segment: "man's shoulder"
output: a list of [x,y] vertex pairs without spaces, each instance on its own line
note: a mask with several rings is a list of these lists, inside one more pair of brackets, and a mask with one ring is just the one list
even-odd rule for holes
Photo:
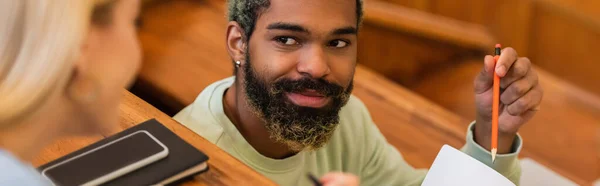
[[344,171],[359,174],[361,169],[365,163],[368,152],[367,147],[371,138],[373,130],[370,130],[374,124],[371,119],[370,115],[364,103],[358,98],[354,96],[351,96],[346,104],[339,113],[340,121],[338,127],[331,138],[327,145],[323,150],[324,152],[328,153],[328,156],[333,156],[337,158],[341,158],[343,163]]
[[339,125],[340,132],[346,136],[348,135],[359,136],[363,136],[365,131],[364,129],[368,127],[373,124],[370,114],[367,108],[363,102],[357,97],[353,95],[351,95],[348,102],[342,109],[339,114],[340,118],[340,127]]
[[340,111],[340,121],[343,122],[349,122],[359,124],[371,123],[371,120],[369,112],[367,108],[363,102],[357,97],[353,95],[351,95],[347,103]]
[[215,144],[223,133],[223,129],[219,122],[219,118],[223,113],[218,110],[222,108],[222,96],[225,90],[231,86],[234,81],[234,77],[230,77],[214,83],[205,88],[198,96],[193,103],[189,105],[179,112],[172,118],[180,123]]

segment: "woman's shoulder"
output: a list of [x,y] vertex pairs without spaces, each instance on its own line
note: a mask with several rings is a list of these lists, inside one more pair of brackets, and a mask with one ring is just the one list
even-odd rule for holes
[[0,185],[26,185],[39,186],[52,185],[49,181],[40,175],[40,173],[36,171],[34,167],[26,163],[22,162],[11,154],[1,149],[0,150]]

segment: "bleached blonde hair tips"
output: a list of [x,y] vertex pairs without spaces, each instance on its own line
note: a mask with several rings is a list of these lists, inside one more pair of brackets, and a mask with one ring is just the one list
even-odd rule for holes
[[35,111],[54,90],[65,87],[73,70],[74,64],[78,57],[82,42],[91,24],[91,15],[95,7],[108,2],[104,0],[53,0],[49,1],[31,0],[1,0],[0,5],[0,128]]

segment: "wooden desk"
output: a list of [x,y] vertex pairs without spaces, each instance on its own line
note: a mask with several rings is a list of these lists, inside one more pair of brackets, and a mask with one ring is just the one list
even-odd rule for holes
[[[193,132],[129,92],[125,91],[123,92],[124,99],[120,106],[120,123],[118,129],[120,131],[131,127],[149,119],[155,118],[186,141],[209,156],[209,171],[196,177],[194,181],[189,181],[183,185],[275,185],[273,182],[256,172],[208,141]],[[102,135],[85,138],[73,138],[61,140],[43,150],[39,157],[33,163],[38,166],[58,158],[101,139]],[[106,137],[112,134],[105,134]]]

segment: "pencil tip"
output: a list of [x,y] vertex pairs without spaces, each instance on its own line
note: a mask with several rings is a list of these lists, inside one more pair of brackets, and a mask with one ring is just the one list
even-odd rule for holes
[[497,152],[497,149],[495,148],[494,147],[491,151],[492,157],[492,163],[496,162],[495,161],[496,156]]

